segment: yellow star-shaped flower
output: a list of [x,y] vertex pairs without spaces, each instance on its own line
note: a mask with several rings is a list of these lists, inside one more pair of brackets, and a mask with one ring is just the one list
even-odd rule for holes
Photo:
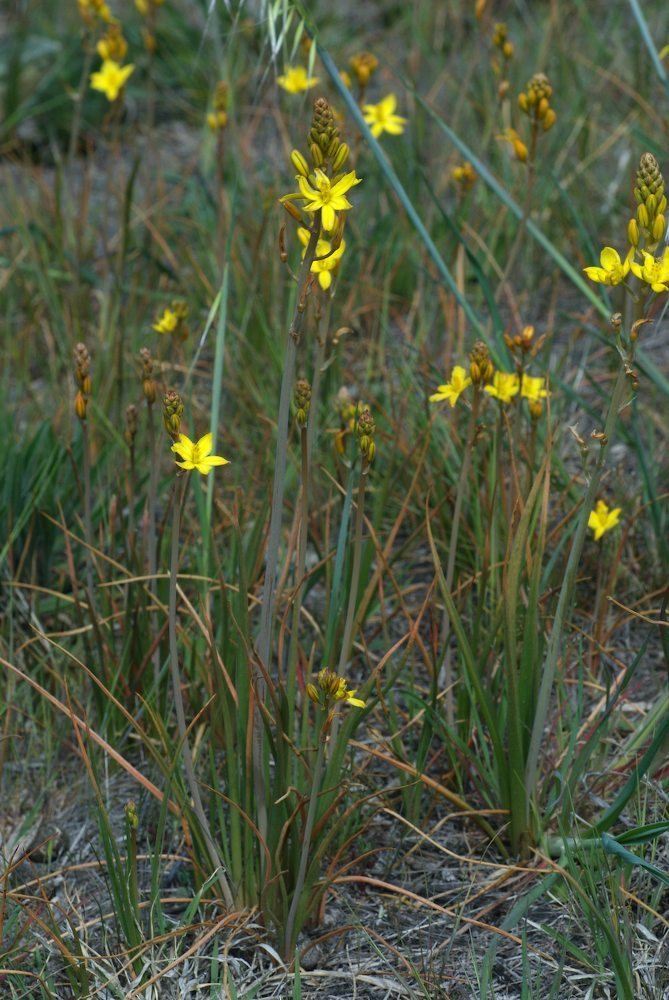
[[179,456],[183,461],[175,460],[177,465],[185,470],[196,470],[203,475],[208,475],[213,467],[228,464],[228,460],[216,455],[211,455],[213,444],[213,435],[209,432],[196,442],[191,441],[186,435],[180,434],[178,440],[172,446],[171,450]]
[[397,103],[396,95],[390,93],[377,104],[370,104],[363,106],[363,115],[366,122],[369,126],[373,136],[378,137],[384,132],[394,135],[402,134],[408,119],[395,114]]
[[518,375],[514,373],[508,373],[497,370],[494,374],[492,384],[485,385],[484,391],[501,402],[507,404],[517,395],[520,389],[520,381]]
[[320,78],[314,77],[309,77],[305,67],[300,66],[290,67],[286,67],[285,73],[277,78],[278,84],[288,93],[295,94],[306,91],[317,84]]
[[123,66],[111,59],[104,59],[100,70],[91,74],[90,79],[92,89],[102,92],[107,97],[108,101],[113,102],[117,99],[130,75],[134,70],[134,64]]
[[352,187],[360,183],[360,179],[356,177],[355,171],[351,171],[337,178],[330,178],[318,167],[314,172],[314,181],[313,186],[304,176],[298,175],[297,180],[301,196],[305,201],[304,209],[309,212],[314,212],[320,209],[323,229],[329,233],[334,228],[336,220],[336,212],[348,210],[353,207],[345,195]]
[[531,402],[538,402],[540,399],[545,398],[549,395],[548,391],[545,387],[545,378],[541,377],[533,377],[523,373],[521,388],[521,395]]
[[630,270],[630,261],[632,250],[622,261],[617,250],[610,247],[603,247],[600,256],[600,267],[592,266],[584,268],[584,272],[590,280],[610,286],[620,285]]
[[[333,251],[331,241],[319,238],[316,249],[316,258],[310,268],[311,272],[317,274],[320,287],[324,290],[330,289],[333,273],[338,266],[345,249],[346,242],[342,240],[337,248]],[[298,238],[305,248],[302,254],[303,258],[310,238],[309,230],[300,226],[297,231]]]
[[593,529],[594,540],[598,541],[604,533],[610,530],[619,523],[621,508],[616,508],[610,509],[606,503],[602,500],[597,500],[594,510],[590,512],[588,523],[588,528]]
[[643,265],[631,260],[630,266],[633,273],[643,281],[651,286],[652,290],[658,293],[669,290],[669,247],[665,247],[662,258],[657,259],[650,253],[643,251]]
[[163,334],[168,333],[172,333],[176,329],[178,322],[178,318],[175,312],[169,308],[165,308],[162,314],[153,325],[153,329],[159,333]]
[[468,386],[472,384],[472,380],[463,367],[454,365],[449,382],[439,386],[436,392],[429,397],[429,402],[436,402],[447,399],[451,406],[454,407],[460,395]]

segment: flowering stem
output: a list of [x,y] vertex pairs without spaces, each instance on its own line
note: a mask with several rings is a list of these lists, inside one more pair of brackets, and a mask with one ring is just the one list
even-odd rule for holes
[[[274,474],[268,543],[262,599],[258,651],[260,659],[268,671],[269,666],[278,555],[284,498],[290,400],[293,389],[296,355],[304,313],[306,288],[311,266],[315,257],[320,228],[320,212],[316,212],[308,245],[298,274],[296,307],[290,327],[284,362],[279,408]],[[264,698],[264,682],[260,678],[259,687]]]
[[359,585],[362,544],[362,535],[364,519],[364,512],[365,490],[369,467],[367,460],[363,458],[358,490],[354,540],[353,561],[344,634],[341,647],[338,670],[338,674],[343,674],[347,662],[350,655],[356,618],[356,609]]
[[291,639],[287,677],[287,702],[291,720],[289,731],[292,738],[292,719],[296,702],[296,668],[299,645],[298,639],[300,611],[303,597],[308,527],[309,458],[308,449],[308,426],[300,428],[301,466],[300,517],[295,574],[296,585],[293,606],[293,613]]
[[627,375],[623,356],[609,406],[604,429],[604,437],[600,446],[600,453],[587,488],[574,535],[560,592],[547,648],[526,764],[525,786],[528,797],[533,794],[537,778],[540,746],[543,738],[554,677],[560,653],[563,649],[563,635],[567,616],[570,611],[574,588],[590,512],[598,492],[602,473],[606,462],[617,420],[625,392]]
[[327,337],[331,311],[331,300],[329,297],[325,309],[320,305],[317,319],[316,342],[313,376],[311,386],[312,390],[308,424],[307,429],[307,443],[308,457],[311,458],[314,445],[318,437],[318,411],[320,390]]
[[[480,399],[480,391],[478,385],[474,387],[474,392],[466,445],[459,475],[452,520],[447,568],[445,580],[447,592],[451,593],[453,582],[460,520],[476,430]],[[446,688],[446,710],[447,722],[449,726],[453,726],[455,714],[450,658],[447,646],[450,629],[450,616],[445,608],[442,632],[442,645],[445,650],[445,655],[442,680]]]
[[[157,584],[156,504],[157,480],[157,466],[155,421],[154,417],[153,404],[147,401],[147,415],[149,446],[149,476],[147,510],[148,525],[147,530],[147,554],[149,578],[149,591],[154,605],[156,600]],[[160,660],[159,644],[157,642],[153,654],[153,661],[154,683],[156,694],[159,690]]]
[[211,862],[217,870],[219,883],[225,903],[231,909],[233,905],[233,897],[216,848],[202,804],[194,768],[193,758],[188,738],[180,678],[176,618],[178,568],[179,560],[179,540],[181,520],[189,479],[186,474],[179,485],[177,480],[173,512],[169,590],[168,617],[170,667],[179,738],[182,747],[187,785],[193,800],[194,810]]
[[[280,396],[270,521],[261,606],[259,637],[257,647],[259,658],[268,674],[270,670],[270,655],[278,557],[284,498],[290,400],[293,389],[297,348],[304,314],[307,283],[312,263],[315,258],[321,223],[321,213],[316,211],[308,245],[298,274],[296,305],[287,340]],[[262,720],[257,703],[254,718],[253,745],[253,768],[259,833],[262,843],[266,842],[267,827]],[[261,671],[256,671],[257,698],[258,704],[264,702],[266,685]]]
[[93,569],[93,540],[92,517],[90,444],[87,420],[81,421],[82,431],[83,468],[84,488],[84,527],[87,546],[86,555],[86,573],[88,596],[91,612],[94,610]]
[[92,63],[94,52],[87,34],[84,44],[84,58],[81,75],[75,99],[75,106],[68,148],[68,167],[72,166],[76,152],[80,133],[83,105],[85,98],[89,75]]
[[312,833],[316,817],[317,807],[324,767],[324,755],[326,740],[325,725],[321,731],[316,760],[314,766],[308,811],[302,841],[298,871],[293,891],[291,904],[286,922],[284,954],[287,961],[291,957],[294,945],[294,935],[295,923],[305,881],[310,851]]

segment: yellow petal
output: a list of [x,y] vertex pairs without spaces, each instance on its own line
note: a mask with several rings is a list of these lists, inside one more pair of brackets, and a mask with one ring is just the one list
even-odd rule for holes
[[621,266],[621,262],[619,254],[614,248],[608,247],[604,247],[601,252],[600,257],[600,261],[603,268],[608,271]]
[[211,452],[213,445],[213,436],[210,431],[198,440],[196,446],[198,453],[198,455],[201,460],[207,457]]

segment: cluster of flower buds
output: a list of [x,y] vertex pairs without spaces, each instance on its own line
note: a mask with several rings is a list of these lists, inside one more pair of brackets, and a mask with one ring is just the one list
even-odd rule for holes
[[519,108],[532,119],[533,123],[540,124],[544,131],[548,131],[556,122],[556,113],[550,105],[550,100],[553,90],[546,75],[541,72],[532,76],[528,82],[524,91],[519,94],[518,101]]
[[138,828],[138,817],[136,805],[133,800],[130,800],[126,803],[124,811],[126,820],[130,829],[135,830]]
[[125,421],[124,438],[126,443],[131,450],[134,446],[134,442],[138,429],[138,416],[137,407],[133,404],[129,404],[125,412]]
[[535,330],[533,326],[527,325],[522,330],[520,334],[512,335],[505,333],[504,338],[506,344],[510,351],[519,358],[534,357],[538,352],[543,344],[545,339],[545,334],[535,339]]
[[145,47],[147,51],[152,54],[156,49],[156,40],[154,30],[156,13],[158,8],[163,5],[164,0],[135,0],[135,5],[138,12],[146,21],[146,25],[142,29],[142,34]]
[[102,60],[111,60],[120,63],[122,63],[127,53],[128,47],[127,43],[123,35],[121,25],[117,23],[110,23],[104,35],[98,40],[96,48],[98,54]]
[[207,115],[207,124],[212,131],[217,131],[221,130],[226,126],[228,119],[227,111],[228,103],[228,89],[227,84],[223,81],[219,81],[216,86],[213,98],[212,109]]
[[636,175],[634,193],[637,204],[636,218],[631,219],[628,226],[628,236],[630,244],[636,251],[643,240],[645,251],[652,253],[665,235],[666,227],[665,213],[667,205],[663,175],[656,159],[651,153],[647,152],[641,158]]
[[78,0],[78,9],[81,17],[87,27],[92,27],[97,20],[110,24],[113,20],[110,10],[105,0]]
[[142,390],[144,397],[149,405],[154,405],[156,398],[156,384],[153,378],[153,360],[150,352],[148,348],[142,347],[139,352],[141,367],[141,372]]
[[88,400],[92,391],[92,385],[90,373],[90,356],[86,346],[82,343],[77,343],[74,349],[75,380],[77,385],[78,390],[75,399],[75,412],[77,416],[82,422],[86,420]]
[[506,24],[502,22],[495,23],[492,39],[492,44],[500,53],[504,60],[509,61],[513,57],[514,51],[514,47],[508,36],[508,29]]
[[[340,170],[348,159],[349,151],[348,145],[340,141],[339,132],[331,106],[325,98],[318,98],[314,103],[312,124],[308,134],[307,140],[313,166],[321,168],[330,163],[333,173]],[[308,176],[309,170],[305,171],[299,168],[307,165],[303,157],[299,167],[293,158],[296,151],[291,156],[292,163],[304,177]]]
[[466,161],[452,168],[451,173],[451,177],[455,183],[459,186],[460,190],[464,192],[468,191],[473,186],[477,179],[477,175],[470,161]]
[[374,438],[376,426],[368,406],[364,405],[359,405],[357,414],[357,418],[355,427],[358,444],[363,459],[367,464],[371,464],[374,460],[376,449]]
[[470,376],[473,384],[481,386],[488,384],[492,381],[494,373],[494,366],[487,347],[483,341],[476,341],[470,354]]
[[181,422],[184,410],[184,404],[179,394],[174,390],[168,390],[163,397],[163,420],[165,428],[167,432],[173,440],[177,440],[180,433]]
[[349,62],[349,66],[361,90],[364,91],[378,66],[378,59],[371,53],[367,51],[363,51],[350,57]]
[[347,436],[354,431],[357,411],[357,406],[350,391],[346,386],[342,386],[338,392],[335,403],[340,419],[340,428],[335,437],[335,445],[337,452],[342,456],[345,452]]
[[304,428],[307,423],[310,405],[312,391],[309,382],[304,379],[298,379],[295,385],[294,392],[294,405],[296,422],[300,428]]

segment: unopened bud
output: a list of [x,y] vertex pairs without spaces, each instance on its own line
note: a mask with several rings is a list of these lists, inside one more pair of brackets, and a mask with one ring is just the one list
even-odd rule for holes
[[548,131],[552,128],[556,121],[556,113],[552,108],[548,108],[543,118],[542,125],[544,131]]
[[324,162],[324,158],[323,153],[320,147],[317,143],[311,143],[310,150],[313,162],[316,167],[321,167]]
[[302,222],[302,217],[298,209],[291,201],[287,200],[282,200],[281,203],[286,211],[294,220],[298,222]]
[[347,161],[350,152],[349,147],[346,143],[340,143],[337,151],[334,157],[332,165],[335,172],[339,171]]
[[513,142],[514,151],[517,159],[521,162],[526,162],[528,157],[528,151],[526,146],[520,139],[515,139]]
[[293,149],[290,155],[290,159],[293,166],[297,172],[299,174],[305,178],[307,178],[309,174],[309,167],[306,160],[299,150]]
[[665,232],[666,224],[664,215],[659,214],[655,216],[652,229],[652,236],[655,241],[658,242],[663,238]]
[[637,247],[640,239],[640,232],[638,223],[636,219],[631,219],[628,224],[628,241],[632,247]]
[[86,420],[87,401],[80,389],[76,394],[74,407],[76,415],[82,422]]

